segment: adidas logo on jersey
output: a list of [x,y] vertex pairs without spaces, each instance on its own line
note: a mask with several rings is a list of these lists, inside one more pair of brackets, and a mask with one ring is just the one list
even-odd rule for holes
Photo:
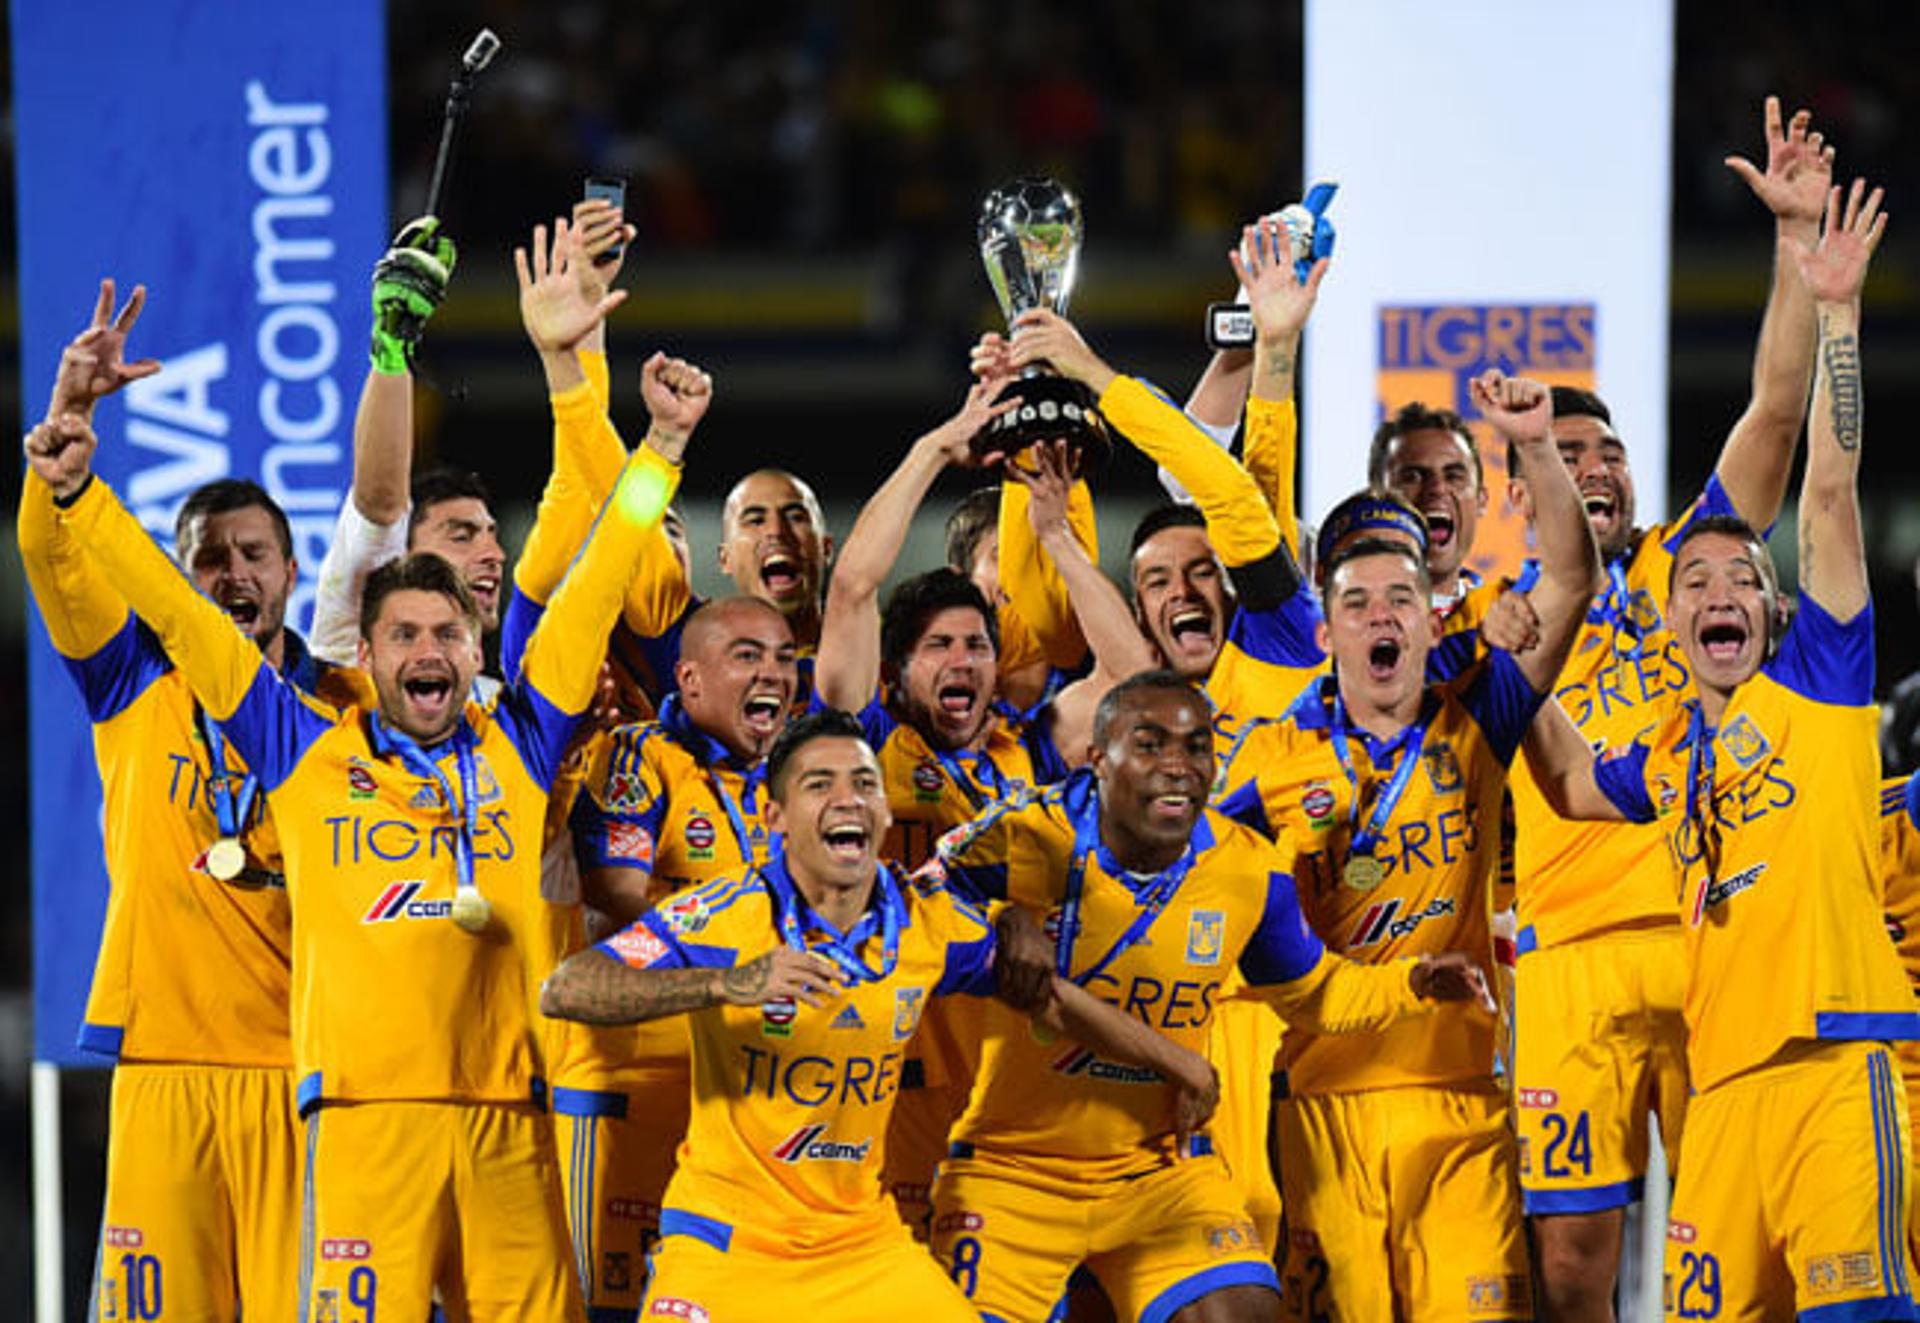
[[413,880],[392,883],[385,889],[363,917],[362,923],[369,924],[399,920],[442,918],[449,916],[452,908],[452,900],[418,900],[414,899],[425,886],[425,881]]
[[801,1127],[772,1151],[772,1157],[777,1161],[794,1164],[805,1161],[862,1162],[872,1148],[872,1139],[851,1143],[820,1138],[828,1128],[825,1124],[817,1123]]
[[834,1019],[829,1026],[833,1029],[841,1029],[860,1030],[866,1027],[855,1006],[849,1003]]

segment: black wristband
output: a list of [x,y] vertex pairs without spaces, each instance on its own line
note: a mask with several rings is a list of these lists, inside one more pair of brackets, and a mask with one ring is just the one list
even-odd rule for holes
[[82,498],[90,487],[94,479],[94,474],[89,472],[80,487],[68,496],[63,497],[55,493],[53,498],[56,509],[69,509]]
[[1299,592],[1303,583],[1300,568],[1283,540],[1273,552],[1249,564],[1229,568],[1228,572],[1238,595],[1240,607],[1256,611],[1265,611],[1275,609]]

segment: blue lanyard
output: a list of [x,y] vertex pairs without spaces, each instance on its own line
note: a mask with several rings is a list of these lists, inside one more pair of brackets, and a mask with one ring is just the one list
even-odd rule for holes
[[457,771],[461,784],[461,792],[457,801],[447,779],[434,759],[410,737],[391,727],[377,713],[373,719],[376,752],[397,754],[407,769],[416,775],[431,779],[439,786],[445,804],[456,820],[455,858],[460,889],[470,890],[476,887],[474,841],[477,832],[477,782],[473,733],[463,720],[453,737]]
[[[810,927],[827,939],[819,947],[810,946],[799,916],[802,901],[792,881],[785,875],[784,860],[776,860],[760,872],[778,899],[777,921],[783,941],[792,949],[804,953],[811,951],[832,961],[853,982],[881,982],[897,968],[903,922],[904,903],[885,866],[879,866],[875,880],[875,904],[844,936],[832,933],[816,914]],[[878,931],[882,940],[881,965],[877,970],[868,965],[858,951]]]
[[972,754],[976,768],[985,768],[994,793],[990,796],[983,795],[975,781],[966,774],[955,756],[943,750],[933,749],[930,743],[928,747],[940,764],[946,774],[967,799],[972,809],[977,812],[994,800],[1004,798],[1006,793],[1005,783],[997,766],[985,750]]
[[[208,753],[210,767],[207,783],[207,794],[216,819],[217,829],[222,837],[237,839],[250,818],[259,788],[258,778],[250,772],[237,777],[227,766],[225,758],[225,741],[216,724],[196,705],[196,716]],[[237,795],[232,791],[232,783],[237,778],[241,784]]]
[[[724,810],[743,862],[750,869],[758,863],[753,847],[751,835],[740,807],[725,788],[724,781],[718,770],[710,766],[706,770],[709,789]],[[745,778],[744,796],[750,804],[753,794],[754,778],[750,775]]]
[[1703,707],[1696,702],[1689,723],[1689,754],[1686,817],[1696,833],[1704,875],[1695,896],[1690,921],[1696,927],[1702,922],[1709,892],[1716,879],[1718,849],[1708,849],[1708,814],[1715,813],[1712,794],[1716,765],[1716,756],[1712,747],[1715,734],[1706,724]]
[[1636,659],[1641,656],[1645,641],[1644,634],[1630,616],[1631,595],[1621,559],[1616,558],[1607,562],[1606,569],[1609,585],[1606,593],[1590,607],[1587,618],[1590,623],[1604,623],[1611,626],[1610,648],[1616,655],[1620,653],[1619,639],[1621,634],[1627,634],[1633,642],[1625,654]]
[[1135,897],[1138,910],[1132,923],[1101,958],[1077,976],[1072,973],[1072,952],[1077,936],[1088,861],[1095,849],[1098,833],[1098,810],[1096,801],[1090,820],[1076,823],[1076,841],[1067,876],[1055,943],[1056,969],[1059,976],[1082,986],[1103,972],[1125,952],[1142,941],[1149,928],[1174,897],[1198,858],[1191,838],[1185,851],[1175,863],[1155,876]]
[[1349,817],[1353,830],[1349,845],[1349,855],[1370,856],[1380,840],[1418,765],[1426,736],[1438,706],[1431,694],[1424,700],[1420,716],[1408,731],[1393,774],[1378,796],[1363,828],[1359,823],[1362,794],[1359,778],[1349,748],[1350,731],[1344,706],[1336,690],[1331,701],[1330,732],[1333,748],[1352,789]]

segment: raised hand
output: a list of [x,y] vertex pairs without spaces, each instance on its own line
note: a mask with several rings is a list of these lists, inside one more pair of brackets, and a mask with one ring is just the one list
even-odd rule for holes
[[1798,109],[1783,130],[1779,97],[1767,96],[1762,114],[1767,149],[1765,173],[1737,154],[1725,158],[1725,164],[1737,174],[1780,221],[1796,221],[1811,225],[1819,222],[1831,182],[1834,152],[1819,132],[1810,131],[1811,111]]
[[24,448],[29,467],[50,487],[57,498],[64,500],[79,492],[91,474],[91,462],[99,441],[89,422],[80,412],[68,411],[53,416],[32,428],[25,437]]
[[1013,338],[1007,362],[1015,372],[1045,361],[1058,374],[1086,385],[1098,395],[1115,374],[1091,349],[1073,324],[1049,309],[1035,308],[1023,313],[1015,320]]
[[1488,422],[1506,439],[1518,443],[1546,440],[1552,417],[1551,392],[1545,384],[1528,378],[1508,377],[1497,369],[1490,369],[1470,382],[1472,400]]
[[755,1007],[775,999],[793,999],[817,1007],[844,983],[844,977],[830,961],[821,956],[782,945],[749,963],[723,971],[720,982],[722,1001],[736,1006]]
[[1500,593],[1489,607],[1479,626],[1481,637],[1489,645],[1511,653],[1522,653],[1538,646],[1541,639],[1540,623],[1527,594],[1509,589]]
[[405,225],[375,267],[372,288],[373,322],[371,357],[376,370],[393,376],[408,371],[429,319],[444,300],[457,258],[455,243],[440,231],[437,217],[419,217]]
[[1289,231],[1276,217],[1268,217],[1243,229],[1241,247],[1229,252],[1229,260],[1235,274],[1245,288],[1258,337],[1265,343],[1288,342],[1300,334],[1313,308],[1330,260],[1324,257],[1314,263],[1304,284],[1296,273]]
[[1857,303],[1870,260],[1884,232],[1888,216],[1880,210],[1884,191],[1876,186],[1868,195],[1864,179],[1854,179],[1842,214],[1840,187],[1830,188],[1825,204],[1825,227],[1816,247],[1795,238],[1789,241],[1806,288],[1819,303]]
[[1456,951],[1421,956],[1410,971],[1410,983],[1415,994],[1423,1000],[1450,1002],[1474,1001],[1489,1014],[1497,1014],[1498,1007],[1489,990],[1483,970],[1465,953]]
[[939,426],[922,438],[922,443],[935,445],[947,464],[965,466],[994,464],[1005,458],[997,453],[975,459],[971,447],[972,438],[991,421],[1019,406],[1020,401],[1016,395],[996,404],[995,397],[1003,385],[1000,379],[976,380],[971,386],[959,410]]
[[[572,224],[579,250],[587,260],[574,262],[572,268],[584,301],[595,305],[605,297],[622,268],[627,246],[637,237],[637,228],[626,222],[622,213],[606,198],[592,198],[576,202],[572,212]],[[608,256],[617,248],[621,250],[618,256]]]
[[984,333],[971,350],[969,368],[974,377],[991,380],[999,380],[1013,375],[1015,371],[1010,362],[1011,344],[1006,338],[995,332]]
[[145,285],[136,285],[125,306],[115,313],[116,287],[111,277],[103,279],[91,322],[64,350],[47,411],[50,418],[75,410],[88,420],[97,401],[128,384],[161,371],[161,363],[153,358],[127,363],[124,358],[125,344],[145,304]]
[[551,244],[544,224],[535,226],[531,251],[517,246],[514,253],[523,323],[531,341],[542,354],[570,353],[628,294],[615,289],[593,302],[584,297],[573,264],[588,261],[566,219],[555,219]]
[[650,416],[648,441],[668,457],[677,461],[688,440],[710,406],[713,388],[710,375],[693,364],[657,351],[641,367],[641,395]]
[[1037,539],[1044,541],[1053,530],[1067,530],[1067,505],[1073,481],[1071,452],[1066,441],[1039,442],[1029,449],[1034,467],[1028,468],[1017,462],[1009,462],[1002,467],[1002,476],[1027,488],[1030,494],[1028,515]]

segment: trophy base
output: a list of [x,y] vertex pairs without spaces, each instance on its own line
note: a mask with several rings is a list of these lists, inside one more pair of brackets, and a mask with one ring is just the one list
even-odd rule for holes
[[1075,477],[1085,477],[1103,467],[1112,451],[1107,426],[1095,407],[1091,392],[1078,382],[1048,374],[1017,378],[1002,388],[995,402],[1017,396],[1023,403],[990,422],[975,435],[970,446],[976,458],[997,452],[1011,459],[1038,442],[1061,440],[1069,442]]

